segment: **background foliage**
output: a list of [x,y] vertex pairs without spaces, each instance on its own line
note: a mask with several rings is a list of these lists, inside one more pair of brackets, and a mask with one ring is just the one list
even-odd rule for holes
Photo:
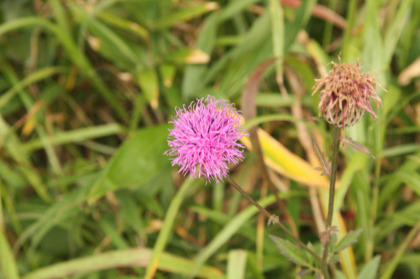
[[[322,150],[329,154],[328,127],[321,121],[316,121],[318,97],[310,95],[315,78],[324,75],[340,54],[342,61],[351,62],[359,58],[364,71],[371,73],[388,92],[378,91],[384,102],[376,121],[369,116],[345,133],[369,148],[377,160],[348,148],[341,149],[340,186],[336,195],[336,224],[342,232],[364,228],[357,244],[343,251],[335,269],[338,278],[420,278],[420,174],[420,89],[418,77],[420,73],[420,2],[415,0],[358,1],[238,0],[227,1],[149,0],[1,0],[0,8],[0,278],[152,278],[187,278],[192,273],[205,278],[293,278],[300,269],[277,250],[268,234],[285,237],[277,228],[268,226],[255,209],[225,184],[206,184],[201,180],[184,182],[162,153],[167,149],[168,121],[175,107],[209,94],[239,103],[256,82],[250,79],[260,64],[270,58],[277,58],[263,73],[255,103],[259,116],[246,124],[256,123],[266,132],[261,143],[273,181],[287,207],[287,212],[279,210],[272,194],[262,185],[256,155],[248,149],[245,162],[232,171],[232,175],[250,194],[279,215],[288,226],[295,226],[303,242],[310,242],[319,249],[319,234],[323,229],[321,210],[326,206],[326,180],[313,170],[318,164],[310,137],[315,137]],[[297,262],[300,254],[290,251]]]

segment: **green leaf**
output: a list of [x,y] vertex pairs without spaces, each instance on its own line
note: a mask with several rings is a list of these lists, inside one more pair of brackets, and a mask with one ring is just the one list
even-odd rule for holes
[[[232,236],[240,230],[246,223],[250,221],[251,217],[255,215],[259,211],[255,206],[250,206],[238,214],[227,224],[223,228],[211,241],[211,242],[204,247],[200,251],[196,257],[195,261],[196,265],[191,275],[196,275],[196,272],[200,266],[206,262],[216,251],[232,238]],[[274,196],[271,195],[257,202],[264,207],[272,204],[275,200]]]
[[124,143],[107,165],[103,173],[93,186],[89,194],[88,201],[93,202],[101,197],[108,191],[113,191],[124,188],[131,188],[137,186],[142,186],[146,184],[154,178],[158,177],[169,165],[169,159],[163,154],[167,147],[166,141],[168,133],[168,125],[163,125],[150,128],[141,129]]
[[8,105],[9,101],[21,90],[30,85],[49,78],[54,75],[64,72],[64,68],[54,67],[46,67],[48,68],[43,68],[36,71],[27,76],[16,84],[6,92],[1,94],[0,101],[0,109],[4,106]]
[[306,257],[302,249],[289,241],[272,235],[268,235],[276,244],[281,253],[285,256],[291,261],[299,265],[304,266],[310,267],[309,261]]
[[14,258],[12,251],[2,229],[0,229],[0,268],[1,266],[0,273],[0,278],[2,274],[5,278],[13,279],[17,279],[20,278],[19,275],[15,259]]
[[228,259],[227,274],[227,279],[240,279],[245,278],[246,264],[247,256],[247,252],[243,250],[239,249],[235,250],[231,250],[229,253]]
[[156,109],[158,105],[159,91],[158,79],[156,71],[154,69],[150,68],[140,72],[138,75],[138,82],[147,100],[150,104],[152,107]]
[[210,56],[205,52],[199,49],[189,48],[182,48],[172,53],[167,57],[168,61],[170,61],[177,64],[204,64],[209,62],[210,60]]
[[[51,265],[34,271],[23,277],[23,279],[38,279],[61,278],[68,278],[69,275],[78,275],[90,273],[96,271],[115,269],[126,267],[136,267],[138,266],[145,267],[150,260],[152,255],[152,250],[147,248],[136,248],[116,251],[106,252],[100,254],[96,254],[85,257],[73,259],[68,261]],[[158,265],[159,269],[175,274],[181,274],[188,275],[194,264],[191,260],[167,253],[163,253],[160,261]],[[212,278],[216,278],[221,277],[222,273],[219,269],[208,266],[202,266],[196,274],[201,277]]]
[[382,256],[376,256],[364,266],[358,276],[359,279],[373,279],[377,278],[377,272],[378,270],[381,257]]
[[153,253],[149,262],[146,272],[145,279],[152,279],[157,269],[164,250],[168,241],[173,226],[180,207],[188,192],[191,188],[193,184],[193,179],[186,179],[179,190],[173,199],[169,207],[163,223],[163,225],[160,231],[156,242],[154,246]]
[[285,32],[284,27],[284,14],[283,9],[278,0],[270,0],[269,5],[271,25],[271,37],[273,45],[273,55],[276,59],[275,63],[276,71],[276,75],[277,81],[283,80],[283,70],[284,48],[284,36]]
[[153,28],[158,29],[169,27],[179,22],[184,22],[192,19],[219,8],[218,4],[215,2],[208,2],[206,3],[199,4],[189,7],[187,7],[171,13],[167,16],[159,19],[154,23]]
[[333,253],[334,252],[338,252],[345,249],[346,248],[356,242],[359,236],[363,230],[363,228],[353,231],[351,231],[345,235],[337,245],[332,248]]
[[394,175],[403,182],[415,192],[419,195],[420,195],[420,176],[419,174],[414,172],[409,172],[399,171],[394,174]]

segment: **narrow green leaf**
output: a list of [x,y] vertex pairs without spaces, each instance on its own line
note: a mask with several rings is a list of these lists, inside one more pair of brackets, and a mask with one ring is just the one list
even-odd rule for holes
[[289,241],[272,235],[270,235],[270,238],[274,241],[281,253],[291,261],[299,265],[310,267],[309,261],[306,257],[302,249],[295,245]]
[[[55,133],[48,137],[49,143],[53,145],[61,145],[65,144],[82,142],[91,139],[123,133],[123,129],[121,125],[114,123],[109,123],[111,124],[100,125],[89,127],[68,131]],[[43,147],[42,141],[38,139],[35,139],[30,141],[23,146],[27,151],[31,151],[36,150]]]
[[169,27],[176,23],[180,22],[184,22],[214,10],[220,6],[215,2],[206,2],[208,3],[197,4],[193,6],[181,9],[173,12],[168,16],[159,19],[154,23],[153,28],[158,29]]
[[419,195],[420,195],[420,176],[419,174],[414,172],[409,172],[399,171],[393,174],[393,175],[398,178],[403,182],[415,192]]
[[12,279],[16,279],[20,278],[17,267],[12,251],[6,238],[2,227],[0,227],[0,260],[1,274],[5,277],[3,278]]
[[398,10],[395,12],[391,26],[388,29],[385,35],[384,42],[384,60],[386,64],[390,64],[389,63],[392,57],[395,53],[395,49],[398,42],[406,24],[409,18],[409,13],[412,12],[412,0],[404,0],[406,1],[401,1]]
[[50,77],[61,72],[65,72],[63,68],[55,67],[48,67],[46,68],[40,69],[32,73],[24,78],[24,79],[13,85],[13,87],[6,92],[1,95],[0,100],[0,108],[6,105],[19,91],[23,89],[27,86],[29,85]]
[[161,257],[169,237],[176,217],[182,202],[193,184],[193,180],[188,178],[182,185],[173,199],[169,207],[157,240],[154,247],[153,252],[151,259],[148,264],[146,272],[145,279],[149,279],[153,278],[157,268],[158,268]]
[[149,40],[149,35],[148,30],[143,27],[137,23],[135,22],[129,21],[110,13],[103,11],[101,11],[96,13],[97,17],[115,26],[131,32],[138,35],[145,40]]
[[204,64],[209,62],[210,60],[210,56],[206,53],[199,49],[194,49],[186,48],[184,49],[180,49],[175,52],[174,52],[167,56],[168,61],[171,61],[178,64]]
[[[233,236],[252,216],[258,212],[258,209],[250,205],[247,209],[238,214],[226,225],[223,228],[211,241],[207,246],[201,249],[195,260],[195,267],[192,271],[192,275],[196,274],[196,273],[200,266],[206,262],[208,258],[209,258]],[[267,206],[275,201],[274,195],[271,195],[266,198],[257,202],[263,207]]]
[[360,272],[358,276],[358,279],[373,279],[377,278],[377,274],[380,262],[381,256],[376,256],[366,264],[364,266]]
[[269,7],[271,23],[271,35],[273,46],[273,54],[276,59],[275,63],[276,71],[276,77],[277,81],[283,82],[283,73],[284,51],[284,14],[283,9],[279,1],[275,0],[269,0]]
[[[153,250],[146,248],[136,248],[124,250],[108,252],[67,261],[36,270],[25,275],[22,279],[41,279],[64,278],[73,275],[82,275],[97,271],[127,267],[146,267],[151,258]],[[194,264],[191,260],[167,253],[163,253],[160,261],[158,267],[161,270],[176,274],[188,275]],[[198,276],[208,278],[222,278],[222,272],[216,268],[208,266],[202,266],[198,272]]]
[[229,253],[228,258],[227,275],[227,279],[241,279],[245,278],[246,264],[247,256],[247,252],[243,250],[239,249],[237,250],[231,250]]
[[0,36],[5,33],[28,26],[36,27],[34,26],[40,26],[52,32],[66,49],[69,56],[72,59],[73,63],[80,67],[83,71],[90,79],[99,92],[113,107],[118,114],[124,119],[128,119],[128,114],[116,97],[108,88],[98,76],[90,62],[77,46],[68,33],[64,32],[56,25],[45,19],[36,17],[26,17],[7,22],[0,25]]
[[380,278],[383,279],[388,279],[392,278],[392,276],[400,261],[402,257],[407,250],[407,246],[418,233],[420,229],[420,222],[418,222],[410,231],[405,237],[404,239],[399,245],[395,253],[393,253],[392,258],[385,266],[384,264],[384,270]]
[[158,78],[155,70],[151,68],[139,72],[138,77],[138,82],[143,92],[145,97],[152,107],[156,109],[158,106],[159,91]]
[[30,166],[30,162],[29,157],[22,145],[16,134],[14,132],[5,121],[0,114],[0,136],[3,140],[3,147],[12,158],[20,164],[17,169],[30,184],[34,189],[39,196],[47,203],[52,202],[52,198],[48,192],[46,185],[43,183],[41,178],[37,171],[36,171]]

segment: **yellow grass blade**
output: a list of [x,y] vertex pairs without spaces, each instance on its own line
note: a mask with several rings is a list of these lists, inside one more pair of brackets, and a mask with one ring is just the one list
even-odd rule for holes
[[[293,153],[286,148],[279,142],[273,138],[267,133],[261,129],[258,129],[258,134],[260,143],[264,157],[265,162],[269,167],[288,178],[311,187],[323,187],[328,188],[329,183],[325,176],[321,176],[319,171],[316,171],[309,163]],[[252,145],[249,137],[244,137],[240,140],[248,149],[252,149]]]

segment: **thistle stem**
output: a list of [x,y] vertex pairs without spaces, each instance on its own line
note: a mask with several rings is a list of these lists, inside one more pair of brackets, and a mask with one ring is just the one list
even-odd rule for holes
[[337,168],[337,162],[339,150],[341,128],[334,126],[332,133],[333,138],[332,157],[331,175],[330,180],[329,197],[328,210],[326,222],[326,232],[328,236],[325,245],[321,264],[321,268],[324,275],[324,279],[329,279],[330,277],[328,269],[328,256],[329,252],[330,240],[331,226],[333,217],[334,203],[335,187]]
[[316,259],[320,262],[321,262],[321,258],[310,249],[302,242],[297,238],[294,235],[290,230],[279,221],[277,216],[272,214],[269,212],[250,196],[232,179],[228,176],[227,179],[235,189],[239,192],[253,204],[261,212],[268,218],[272,221],[272,223],[277,225],[289,236],[295,240],[298,245],[309,253]]

